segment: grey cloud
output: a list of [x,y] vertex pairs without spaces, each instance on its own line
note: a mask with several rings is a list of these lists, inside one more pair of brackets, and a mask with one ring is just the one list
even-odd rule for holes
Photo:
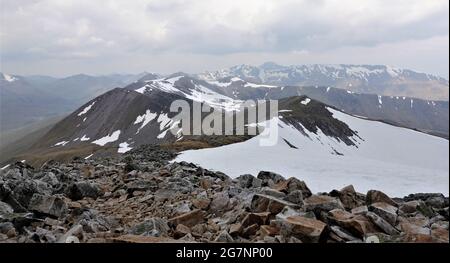
[[[374,1],[345,0],[339,1],[274,0],[262,1],[252,0],[240,1],[210,0],[206,1],[168,0],[105,1],[71,0],[62,1],[50,0],[37,1],[27,0],[14,1],[1,1],[2,20],[7,26],[0,27],[1,55],[3,66],[22,63],[36,63],[46,60],[62,60],[70,68],[69,61],[80,60],[115,60],[168,56],[175,60],[183,60],[183,56],[231,56],[239,54],[291,54],[296,51],[312,54],[332,53],[339,49],[376,48],[383,45],[404,43],[448,36],[448,0],[424,1],[418,0]],[[425,52],[420,56],[428,56]],[[132,60],[127,65],[133,64]]]

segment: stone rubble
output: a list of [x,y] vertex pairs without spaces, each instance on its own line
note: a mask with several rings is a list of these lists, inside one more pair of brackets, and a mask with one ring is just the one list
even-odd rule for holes
[[449,199],[441,194],[429,193],[416,193],[403,198],[391,198],[378,190],[370,190],[367,194],[358,193],[352,185],[326,193],[313,194],[304,182],[296,178],[285,178],[281,175],[267,171],[261,171],[256,177],[248,174],[232,179],[222,173],[207,170],[190,163],[170,163],[175,153],[153,146],[145,146],[132,151],[121,157],[86,160],[77,157],[70,163],[47,162],[39,170],[19,161],[0,171],[0,242],[15,243],[111,243],[224,242],[263,242],[267,243],[346,242],[449,242]]

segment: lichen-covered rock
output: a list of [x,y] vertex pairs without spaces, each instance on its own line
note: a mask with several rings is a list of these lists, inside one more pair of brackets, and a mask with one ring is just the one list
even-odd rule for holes
[[163,236],[167,236],[170,229],[166,220],[159,218],[152,218],[147,220],[132,227],[129,232],[131,234],[136,235],[151,236],[156,237]]
[[42,214],[59,218],[63,216],[67,211],[67,206],[64,200],[59,197],[53,196],[47,196],[38,194],[34,194],[31,200],[28,208],[32,211]]

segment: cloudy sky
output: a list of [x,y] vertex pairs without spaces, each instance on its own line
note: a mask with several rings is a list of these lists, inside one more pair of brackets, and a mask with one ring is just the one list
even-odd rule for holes
[[239,64],[260,64],[266,61],[272,61],[282,64],[347,63],[352,64],[387,64],[440,75],[448,78],[449,64],[449,0],[239,0],[66,0],[1,0],[0,41],[1,71],[16,74],[43,74],[62,76],[79,73],[97,74],[118,73],[137,73],[143,71],[165,73],[183,71],[191,73],[217,69]]

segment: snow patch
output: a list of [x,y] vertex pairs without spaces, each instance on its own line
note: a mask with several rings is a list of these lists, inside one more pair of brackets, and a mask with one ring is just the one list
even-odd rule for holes
[[151,121],[155,118],[156,118],[157,114],[156,113],[152,113],[150,110],[146,110],[145,114],[137,116],[135,121],[134,124],[135,125],[141,123],[143,124],[138,128],[138,129],[136,133],[137,134],[139,133],[142,128],[143,128]]
[[108,143],[116,141],[119,137],[121,132],[120,130],[116,130],[118,131],[114,131],[111,135],[108,135],[92,142],[94,144],[96,144],[102,146],[106,145]]
[[301,104],[305,105],[305,106],[309,104],[311,100],[310,98],[305,98],[305,99],[301,101]]
[[17,80],[17,78],[13,76],[6,74],[3,73],[3,77],[5,81],[6,80],[8,82],[13,82]]
[[94,155],[92,154],[89,155],[84,158],[86,160],[92,157]]
[[[78,116],[81,116],[87,113],[92,107],[95,103],[97,101],[95,101],[93,102],[82,110],[79,114],[78,112]],[[85,121],[85,120],[86,119],[82,120]]]
[[168,117],[168,115],[164,113],[165,114],[160,114],[158,117],[157,122],[161,123],[160,124],[160,131],[164,130],[165,127],[172,122],[172,119]]
[[70,141],[62,141],[57,143],[53,146],[64,146]]
[[[173,161],[185,161],[195,163],[205,168],[223,172],[233,178],[246,173],[257,175],[260,170],[272,171],[287,177],[298,177],[305,182],[313,192],[325,192],[351,184],[355,186],[358,192],[365,192],[371,189],[378,189],[393,197],[401,197],[411,193],[420,192],[440,192],[448,196],[449,182],[448,172],[449,166],[448,141],[444,139],[403,128],[392,126],[381,122],[362,119],[328,108],[335,118],[345,123],[353,130],[357,132],[359,137],[350,137],[358,146],[348,146],[344,143],[333,138],[325,136],[320,130],[315,134],[304,129],[305,134],[291,125],[279,120],[278,143],[273,146],[264,147],[260,146],[261,134],[246,141],[214,148],[184,151]],[[287,145],[282,138],[299,148],[294,149]],[[344,154],[338,156],[335,151]]]
[[382,105],[383,101],[382,103],[382,96],[380,95],[378,95],[378,101],[379,105]]
[[165,80],[172,85],[176,84],[174,83],[176,82],[180,79],[184,77],[185,76],[176,76],[178,77],[173,77]]
[[244,86],[244,87],[259,88],[275,88],[278,86],[266,85],[251,83],[247,82]]
[[118,153],[125,153],[131,150],[133,148],[128,146],[130,145],[126,142],[122,142],[124,143],[120,143],[119,146]]
[[81,139],[79,140],[82,141],[87,141],[91,139],[88,137],[85,136],[87,135],[83,135]]
[[135,90],[137,92],[143,94],[146,90],[148,86],[149,85],[146,85],[142,87]]

